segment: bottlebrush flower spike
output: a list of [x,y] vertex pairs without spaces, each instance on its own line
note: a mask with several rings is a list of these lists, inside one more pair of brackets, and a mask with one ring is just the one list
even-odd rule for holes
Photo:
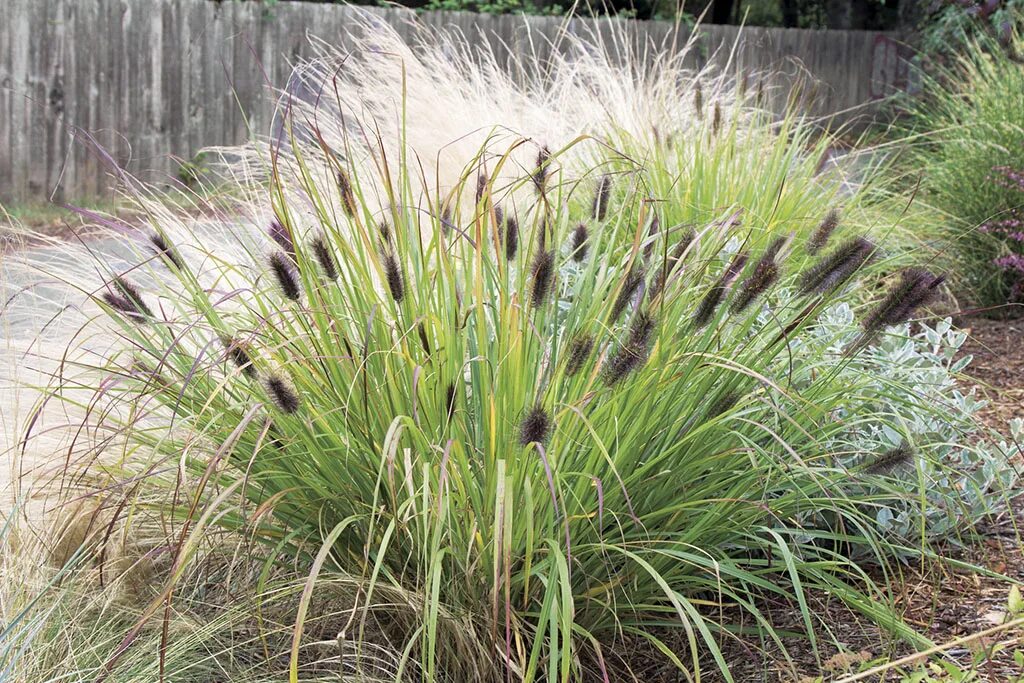
[[609,359],[604,371],[607,384],[615,385],[629,374],[643,365],[648,358],[655,321],[650,315],[641,311],[633,320],[628,337]]
[[271,374],[265,378],[264,382],[267,393],[276,407],[282,412],[288,414],[293,414],[298,411],[300,404],[300,398],[296,390],[289,380],[282,375],[278,374]]
[[572,259],[578,263],[582,262],[585,258],[587,253],[588,247],[587,243],[588,235],[587,226],[583,223],[579,223],[573,231],[572,236],[571,249]]
[[170,245],[163,234],[159,233],[154,233],[149,236],[149,240],[153,246],[156,254],[164,259],[168,263],[178,270],[184,270],[184,264],[174,248]]
[[270,221],[269,235],[277,244],[282,250],[286,254],[294,261],[296,261],[296,250],[290,233],[283,223],[276,217]]
[[732,283],[744,267],[748,258],[745,253],[741,252],[736,255],[715,284],[702,300],[696,310],[693,323],[696,328],[704,327],[711,319],[722,300],[728,291]]
[[871,474],[883,474],[891,471],[910,461],[914,454],[913,450],[906,441],[902,441],[898,446],[887,451],[868,464],[864,469],[865,472]]
[[518,250],[519,242],[519,226],[516,217],[510,214],[506,217],[505,226],[505,255],[507,260],[511,261],[515,259]]
[[475,193],[475,203],[479,204],[482,199],[487,188],[488,179],[485,173],[482,172],[478,174]]
[[838,209],[834,208],[829,210],[823,219],[809,238],[807,242],[807,251],[812,254],[816,254],[827,245],[828,240],[839,225],[839,213]]
[[532,408],[523,418],[520,425],[520,444],[524,446],[534,443],[545,443],[551,427],[551,421],[547,413],[542,407],[538,405]]
[[283,294],[289,299],[293,301],[298,301],[300,297],[301,291],[300,285],[292,262],[283,253],[275,251],[270,257],[269,261],[271,269],[278,284]]
[[385,272],[385,276],[391,295],[396,303],[400,303],[404,296],[404,286],[402,273],[397,260],[393,253],[385,253],[382,258]]
[[626,275],[613,305],[609,320],[612,323],[616,322],[628,305],[630,300],[633,296],[644,280],[644,274],[641,269],[634,267]]
[[875,245],[864,238],[856,237],[844,243],[827,255],[823,257],[803,274],[800,281],[801,294],[822,293],[837,288],[845,282],[872,257],[876,249]]
[[254,379],[256,375],[256,370],[251,357],[242,342],[229,338],[223,338],[222,343],[224,344],[227,357],[247,376]]
[[549,168],[551,156],[550,151],[546,145],[540,149],[537,156],[536,167],[532,175],[532,179],[539,195],[545,194],[547,181],[549,174]]
[[902,272],[900,281],[892,287],[887,295],[864,320],[862,324],[867,335],[873,335],[886,326],[897,325],[907,321],[915,309],[933,299],[938,292],[938,288],[945,280],[945,276],[936,276],[923,269],[917,268],[908,268]]
[[592,204],[592,214],[593,218],[599,221],[603,221],[607,214],[612,182],[610,177],[606,175],[600,178],[595,193]]
[[138,323],[146,322],[155,318],[153,312],[147,305],[137,288],[122,277],[114,277],[113,285],[116,292],[107,291],[102,294],[102,298],[107,304],[127,317],[131,321]]
[[747,308],[776,282],[780,274],[780,268],[775,258],[786,238],[779,238],[773,242],[755,265],[752,273],[741,283],[738,295],[732,303],[731,308],[732,313],[740,313]]
[[588,335],[575,338],[570,344],[567,353],[568,357],[565,372],[568,377],[572,377],[579,372],[590,355],[594,345],[594,339]]
[[655,263],[656,273],[651,286],[650,297],[653,298],[659,295],[663,290],[668,278],[679,264],[683,255],[692,242],[696,239],[696,233],[691,227],[683,235],[673,248],[666,261]]
[[339,276],[336,260],[324,236],[320,235],[315,238],[312,244],[313,253],[325,277],[330,280],[337,280]]
[[343,209],[349,218],[355,218],[357,211],[357,206],[350,175],[343,169],[339,169],[337,173],[336,178]]
[[554,259],[553,254],[549,251],[538,251],[531,268],[533,277],[533,283],[531,295],[531,299],[532,303],[535,308],[541,306],[547,297],[551,286],[554,275]]

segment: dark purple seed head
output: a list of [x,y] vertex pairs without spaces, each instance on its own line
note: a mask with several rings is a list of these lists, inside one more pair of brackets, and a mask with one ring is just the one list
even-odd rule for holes
[[336,178],[343,209],[350,219],[355,217],[357,210],[356,201],[350,176],[344,169],[339,169]]
[[184,270],[184,264],[174,248],[170,245],[165,236],[160,233],[154,233],[148,237],[157,255],[164,259],[166,263],[179,270]]
[[572,234],[571,251],[573,260],[578,263],[582,262],[586,256],[588,248],[588,231],[585,223],[579,223],[574,229]]
[[446,388],[446,416],[448,420],[451,420],[456,406],[456,392],[454,383],[449,383]]
[[870,260],[876,249],[875,245],[864,238],[856,237],[844,243],[825,256],[803,273],[800,280],[800,290],[802,294],[818,293],[822,294],[842,285]]
[[422,321],[417,325],[418,335],[424,352],[428,358],[431,354],[431,350],[425,326]]
[[449,235],[452,230],[452,213],[450,205],[446,204],[442,210],[441,221],[442,228],[445,235]]
[[538,193],[543,195],[546,189],[546,185],[549,173],[550,159],[551,155],[547,146],[543,146],[538,153],[535,170],[532,175],[532,179]]
[[701,83],[698,79],[694,85],[694,89],[693,104],[696,115],[698,119],[703,119],[703,111],[704,107],[703,96],[703,92]]
[[596,220],[603,221],[607,214],[612,184],[611,176],[605,175],[599,179],[592,204],[592,217]]
[[385,251],[389,251],[392,245],[391,238],[391,229],[389,224],[386,219],[382,219],[378,226],[380,237],[381,249]]
[[717,137],[722,125],[723,117],[720,103],[716,101],[713,108],[712,127],[712,135]]
[[907,442],[903,441],[898,446],[887,451],[870,462],[863,470],[869,474],[883,474],[888,473],[898,468],[911,460],[914,454],[913,450]]
[[155,317],[152,311],[147,305],[138,289],[132,284],[122,277],[118,276],[114,280],[115,287],[123,298],[130,304],[132,310],[142,319],[154,319]]
[[619,318],[637,291],[644,280],[644,274],[641,268],[634,267],[626,275],[622,283],[618,294],[613,304],[609,320],[610,323],[615,323]]
[[478,174],[477,178],[475,194],[475,203],[479,204],[483,197],[487,189],[488,179],[485,173],[482,172]]
[[669,277],[680,263],[683,256],[689,246],[696,238],[696,232],[690,227],[682,236],[673,249],[666,261],[656,264],[656,273],[651,288],[650,295],[652,298],[658,296],[663,291]]
[[827,245],[829,239],[839,224],[839,213],[838,209],[834,208],[829,210],[807,241],[807,251],[812,254],[816,254]]
[[639,312],[633,321],[627,339],[621,344],[609,358],[604,369],[605,382],[610,385],[615,385],[636,369],[640,368],[646,361],[649,354],[655,322],[653,318],[644,312]]
[[235,366],[236,366],[247,376],[251,378],[255,378],[256,372],[252,359],[245,346],[242,342],[234,339],[227,338],[223,340],[227,356]]
[[546,442],[551,428],[551,421],[546,411],[540,405],[534,407],[525,415],[520,424],[520,444],[524,446],[534,443],[538,443],[542,444]]
[[656,214],[655,214],[652,219],[648,232],[648,238],[643,250],[643,257],[645,260],[650,258],[654,248],[656,236],[660,233],[660,220]]
[[312,244],[313,251],[316,259],[325,277],[330,280],[337,280],[339,276],[337,264],[333,253],[324,236],[320,235],[315,238]]
[[538,251],[531,268],[533,277],[531,296],[532,305],[536,308],[541,306],[546,300],[550,290],[554,276],[554,259],[553,254],[549,251]]
[[567,357],[565,373],[568,377],[572,377],[580,371],[590,355],[594,345],[594,339],[589,336],[582,336],[574,339],[570,344],[567,353]]
[[404,286],[402,274],[399,264],[394,254],[386,252],[383,256],[383,264],[385,272],[385,276],[391,295],[396,303],[400,303],[404,296]]
[[289,229],[276,217],[271,220],[270,226],[268,231],[269,235],[280,248],[286,254],[294,261],[296,260],[296,251]]
[[287,378],[281,375],[275,374],[271,374],[265,380],[265,386],[268,395],[279,411],[288,414],[294,414],[299,409],[300,403],[300,399],[297,391]]
[[270,266],[279,287],[284,296],[293,301],[299,301],[301,290],[297,275],[295,271],[293,263],[282,252],[276,251],[271,254],[269,261]]
[[145,316],[139,313],[130,301],[121,295],[107,291],[102,294],[102,298],[109,306],[122,314],[132,322],[141,324],[148,320]]
[[908,268],[902,272],[900,281],[890,289],[886,296],[869,314],[862,323],[867,334],[877,333],[887,326],[898,325],[908,320],[915,309],[930,302],[938,293],[938,289],[945,280],[945,276],[936,276],[921,268]]
[[740,251],[733,259],[719,278],[699,304],[695,312],[693,324],[698,328],[705,326],[709,323],[719,305],[729,290],[732,283],[745,266],[748,257],[746,253]]
[[505,251],[506,259],[510,261],[514,260],[516,256],[519,244],[519,229],[518,222],[514,215],[507,215],[505,226]]
[[732,302],[731,309],[732,313],[740,313],[749,307],[753,302],[770,288],[778,279],[780,272],[779,266],[774,259],[781,245],[777,246],[773,243],[754,267],[750,275],[741,283],[737,297]]

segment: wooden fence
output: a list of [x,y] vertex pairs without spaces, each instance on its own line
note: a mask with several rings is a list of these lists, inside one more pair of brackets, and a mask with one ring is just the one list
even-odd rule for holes
[[[102,193],[110,184],[106,163],[72,134],[90,134],[118,163],[147,179],[159,181],[202,146],[241,143],[251,134],[268,134],[273,107],[268,85],[285,86],[293,62],[309,52],[308,34],[340,42],[354,10],[344,6],[291,2],[268,5],[253,1],[171,0],[0,0],[0,203],[30,198],[78,198]],[[782,82],[804,73],[819,82],[811,113],[841,115],[833,120],[850,121],[849,109],[864,115],[865,105],[905,85],[906,71],[902,47],[891,34],[845,31],[815,31],[705,26],[698,28],[698,48],[690,55],[696,67],[706,60],[723,60],[739,36],[734,63],[740,69],[779,69]],[[399,9],[374,10],[404,36],[412,36],[418,25],[459,27],[470,38],[490,41],[502,57],[524,53],[526,41],[584,28],[586,22],[599,30],[610,21],[430,12],[419,14]],[[674,25],[664,22],[632,22],[627,27],[637,43],[673,36]],[[674,35],[678,44],[685,43],[687,28]]]

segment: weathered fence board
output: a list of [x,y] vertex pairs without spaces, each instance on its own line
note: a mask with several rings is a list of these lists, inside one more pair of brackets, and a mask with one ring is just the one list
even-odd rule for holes
[[[331,4],[281,3],[269,9],[261,3],[200,0],[0,0],[0,202],[29,198],[66,198],[100,194],[110,183],[106,164],[89,147],[74,140],[73,130],[90,135],[120,164],[149,180],[161,181],[176,168],[175,159],[188,158],[202,146],[232,144],[270,132],[273,111],[270,87],[284,87],[293,63],[310,52],[307,33],[341,44],[354,10]],[[704,26],[698,29],[697,48],[686,58],[696,68],[710,61],[739,71],[780,70],[768,93],[769,106],[784,108],[790,84],[803,73],[817,82],[810,113],[824,115],[854,109],[863,116],[864,105],[904,85],[905,73],[900,47],[890,35],[880,33],[771,29]],[[489,42],[502,65],[513,70],[542,68],[557,32],[595,31],[609,39],[612,21],[434,12],[418,14],[389,7],[374,12],[408,38],[425,26],[457,29],[473,40]],[[639,51],[653,44],[683,46],[690,33],[665,22],[633,22],[627,25],[628,44]],[[540,60],[518,58],[539,54]],[[835,120],[850,121],[850,113]]]

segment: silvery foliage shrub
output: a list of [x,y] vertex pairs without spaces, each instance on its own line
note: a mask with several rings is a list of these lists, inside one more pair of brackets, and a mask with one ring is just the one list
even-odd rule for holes
[[[908,539],[948,534],[998,510],[1005,500],[1004,494],[1020,476],[1010,459],[1021,453],[1020,445],[1024,440],[1024,420],[1015,419],[1010,424],[1012,444],[1000,439],[977,421],[976,414],[987,402],[976,397],[974,388],[965,394],[957,376],[970,364],[971,355],[957,356],[968,334],[954,328],[948,318],[931,325],[918,324],[912,332],[910,323],[891,328],[855,358],[843,358],[843,352],[860,332],[850,305],[843,302],[825,311],[816,326],[793,343],[795,353],[821,354],[826,366],[833,364],[839,384],[849,386],[856,397],[844,414],[834,416],[852,425],[845,437],[828,445],[837,460],[836,465],[850,471],[850,486],[862,492],[880,529],[899,538]],[[873,462],[903,445],[910,455],[883,472],[871,472]],[[857,420],[859,413],[881,412],[892,417],[888,423]],[[797,378],[797,387],[811,383],[811,376]]]

